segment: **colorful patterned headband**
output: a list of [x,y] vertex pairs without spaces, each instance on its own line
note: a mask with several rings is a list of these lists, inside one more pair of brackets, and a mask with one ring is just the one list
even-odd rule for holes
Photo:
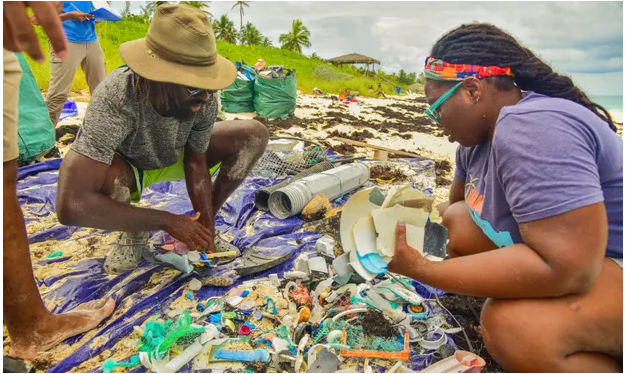
[[435,80],[454,81],[461,81],[466,78],[473,77],[480,79],[495,76],[507,76],[514,77],[510,67],[485,66],[466,64],[454,64],[448,63],[430,56],[426,58],[424,72],[426,78]]

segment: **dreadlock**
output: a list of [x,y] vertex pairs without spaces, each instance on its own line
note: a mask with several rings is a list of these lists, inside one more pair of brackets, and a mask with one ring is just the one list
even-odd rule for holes
[[515,75],[514,78],[505,77],[487,78],[495,81],[497,88],[508,86],[512,88],[511,79],[521,90],[538,92],[547,96],[561,98],[573,101],[587,108],[607,123],[613,131],[617,130],[608,111],[598,104],[590,100],[586,94],[574,84],[570,78],[554,72],[549,65],[545,63],[531,51],[523,46],[512,36],[491,24],[483,23],[474,23],[460,26],[441,37],[433,47],[430,55],[450,63],[457,63],[509,67]]
[[170,110],[170,105],[172,99],[177,106],[179,103],[171,93],[174,85],[169,83],[158,82],[146,79],[136,74],[135,73],[134,85],[134,89],[144,94],[146,99],[150,101],[155,107],[163,108],[168,111]]

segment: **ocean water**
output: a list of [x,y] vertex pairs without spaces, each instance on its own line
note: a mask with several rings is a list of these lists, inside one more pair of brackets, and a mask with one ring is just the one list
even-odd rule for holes
[[623,123],[623,96],[615,96],[598,95],[590,97],[593,101],[601,105],[609,111],[612,116],[614,121],[618,122]]

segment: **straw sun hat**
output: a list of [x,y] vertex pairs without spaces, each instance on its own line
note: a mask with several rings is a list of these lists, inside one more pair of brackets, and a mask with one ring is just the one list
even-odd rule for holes
[[135,40],[123,43],[120,47],[120,53],[123,60],[135,73],[149,80],[178,84],[190,87],[211,90],[225,89],[233,83],[236,78],[236,68],[230,61],[218,54],[214,34],[207,16],[200,10],[186,5],[164,4],[157,7],[145,38]]

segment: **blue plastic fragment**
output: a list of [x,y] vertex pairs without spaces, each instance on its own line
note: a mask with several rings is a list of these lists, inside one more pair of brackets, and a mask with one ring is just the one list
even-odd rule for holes
[[195,300],[194,299],[193,294],[191,292],[187,292],[186,295],[187,298],[191,301]]
[[258,310],[253,313],[255,319],[259,321],[261,321],[263,318],[263,313],[260,311]]
[[196,306],[196,308],[200,313],[205,311],[206,307],[204,304],[200,303],[199,302]]
[[247,297],[250,293],[250,291],[249,290],[245,290],[240,296],[243,298]]
[[216,313],[211,315],[210,314],[210,319],[211,323],[216,324],[221,323],[222,321],[222,317],[221,313]]
[[265,362],[269,362],[270,358],[270,355],[268,351],[264,349],[246,350],[240,350],[218,349],[215,354],[215,358],[220,359],[233,361],[252,362],[260,361]]

